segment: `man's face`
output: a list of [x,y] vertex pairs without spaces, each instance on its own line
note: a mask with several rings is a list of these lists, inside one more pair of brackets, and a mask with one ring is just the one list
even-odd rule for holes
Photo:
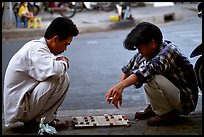
[[138,50],[141,55],[147,59],[147,60],[152,58],[152,57],[155,53],[155,51],[157,48],[156,44],[154,40],[153,40],[147,44],[142,44],[138,46]]
[[64,40],[60,40],[58,36],[55,36],[53,39],[52,45],[51,48],[51,52],[55,55],[61,54],[62,53],[66,50],[68,45],[70,45],[73,39],[73,36],[69,36],[68,38]]

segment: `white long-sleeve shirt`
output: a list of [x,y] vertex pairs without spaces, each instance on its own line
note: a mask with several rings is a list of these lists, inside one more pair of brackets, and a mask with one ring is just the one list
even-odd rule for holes
[[37,40],[33,40],[25,44],[11,59],[9,63],[5,74],[4,87],[4,112],[5,126],[8,126],[18,121],[17,119],[23,114],[22,110],[24,106],[22,105],[22,101],[24,96],[27,92],[32,91],[39,82],[46,80],[49,76],[58,77],[64,75],[64,74],[68,68],[67,66],[67,62],[63,61],[56,60],[56,56],[50,52],[44,37],[40,38],[42,39]]

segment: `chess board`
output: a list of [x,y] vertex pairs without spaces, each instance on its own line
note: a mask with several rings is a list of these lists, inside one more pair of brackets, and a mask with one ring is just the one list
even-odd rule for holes
[[72,117],[72,121],[74,125],[74,127],[78,128],[87,127],[93,127],[110,126],[130,126],[131,124],[131,122],[129,121],[127,116],[123,115],[117,115],[107,114],[103,114],[105,115],[93,116],[80,116]]

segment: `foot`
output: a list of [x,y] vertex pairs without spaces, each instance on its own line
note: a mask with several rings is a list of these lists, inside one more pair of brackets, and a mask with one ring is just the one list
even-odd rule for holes
[[54,127],[57,129],[64,129],[69,127],[69,122],[67,121],[62,122],[58,119],[55,119],[51,122],[47,124]]
[[38,131],[39,129],[39,122],[37,122],[37,121],[33,119],[34,120],[28,121],[30,122],[25,122],[23,126],[23,127],[25,130],[34,131]]
[[178,113],[179,112],[177,112],[174,110],[173,110],[168,113],[160,116],[156,115],[156,116],[151,118],[147,120],[147,125],[152,126],[160,126],[173,124],[179,121],[180,117]]
[[135,119],[147,119],[151,117],[154,117],[156,115],[152,109],[150,104],[149,106],[148,104],[147,108],[144,108],[146,109],[142,112],[136,112],[135,115]]

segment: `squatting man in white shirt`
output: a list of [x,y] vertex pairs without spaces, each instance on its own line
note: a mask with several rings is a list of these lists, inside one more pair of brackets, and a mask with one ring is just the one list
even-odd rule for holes
[[17,122],[23,122],[25,127],[38,129],[40,121],[42,117],[46,117],[45,122],[52,126],[56,128],[56,129],[66,127],[66,122],[62,122],[56,119],[56,113],[66,96],[69,88],[70,80],[67,72],[68,66],[68,59],[64,56],[58,56],[66,50],[67,46],[71,44],[73,38],[77,36],[79,32],[75,24],[69,19],[65,17],[59,17],[54,19],[48,27],[45,32],[44,37],[37,40],[32,40],[23,45],[21,49],[17,52],[15,54],[11,59],[6,70],[4,82],[4,93],[3,97],[4,103],[4,114],[5,126],[8,127],[12,125]]

